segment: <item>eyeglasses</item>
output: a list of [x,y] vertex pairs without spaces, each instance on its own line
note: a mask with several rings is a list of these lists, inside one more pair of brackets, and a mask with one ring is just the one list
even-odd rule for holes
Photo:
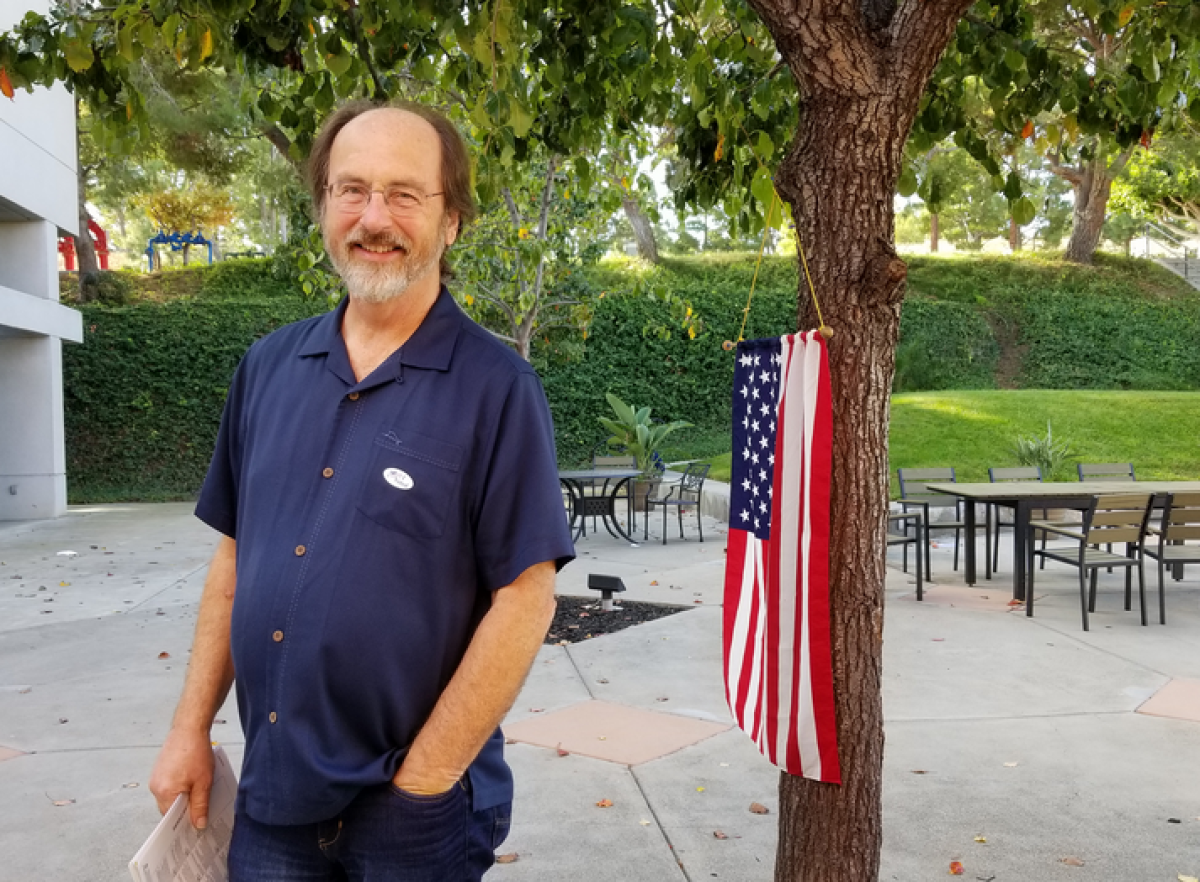
[[360,214],[366,211],[375,192],[382,192],[385,204],[391,214],[396,217],[410,216],[420,212],[426,200],[443,194],[442,192],[423,194],[403,186],[392,186],[385,189],[373,189],[363,184],[355,183],[339,183],[326,187],[332,202],[338,211],[347,214]]

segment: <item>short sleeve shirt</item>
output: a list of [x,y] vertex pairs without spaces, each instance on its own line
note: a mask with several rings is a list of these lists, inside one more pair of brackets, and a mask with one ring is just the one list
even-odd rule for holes
[[[345,302],[334,312],[282,328],[253,345],[231,383],[214,457],[196,509],[199,518],[236,541],[237,584],[231,623],[236,692],[246,741],[239,807],[261,823],[285,825],[317,822],[337,815],[362,788],[389,781],[454,672],[491,600],[491,592],[511,584],[527,567],[549,560],[561,567],[575,556],[556,473],[552,424],[541,384],[528,364],[462,313],[445,288],[422,323],[406,343],[361,383],[354,377],[340,332]],[[503,739],[498,729],[468,771],[476,810],[511,800],[511,775],[502,757]]]

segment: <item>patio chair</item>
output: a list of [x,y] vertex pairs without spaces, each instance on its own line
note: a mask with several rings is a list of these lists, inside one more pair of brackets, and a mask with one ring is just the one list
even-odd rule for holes
[[1189,540],[1200,540],[1200,493],[1175,493],[1165,502],[1160,529],[1154,530],[1154,539],[1147,538],[1145,554],[1155,559],[1158,564],[1160,623],[1165,625],[1164,569],[1168,566],[1181,568],[1185,564],[1200,563],[1200,545],[1185,543]]
[[[991,573],[998,570],[1000,529],[1004,526],[1013,527],[1013,521],[1002,520],[1000,506],[988,503],[986,510],[985,578],[991,578]],[[993,483],[1002,482],[1031,481],[1042,482],[1043,477],[1039,466],[1019,466],[1017,467],[988,467],[989,480]],[[1043,533],[1043,547],[1045,547],[1045,537]]]
[[[1131,610],[1132,571],[1135,566],[1138,570],[1142,625],[1147,625],[1143,552],[1152,499],[1151,494],[1109,494],[1095,497],[1084,514],[1082,528],[1078,531],[1046,524],[1030,525],[1028,541],[1026,600],[1027,615],[1032,615],[1035,595],[1033,557],[1039,556],[1078,567],[1083,631],[1089,631],[1088,612],[1094,612],[1099,568],[1126,567],[1125,610]],[[1033,536],[1035,529],[1078,542],[1077,548],[1051,548],[1035,550]],[[1098,546],[1126,543],[1126,553],[1122,555],[1103,550]],[[1090,573],[1090,592],[1087,586]]]
[[[921,552],[922,544],[922,512],[889,512],[885,548],[897,545],[902,546],[902,571],[907,573],[908,559],[908,544],[914,545],[916,568],[916,596],[918,601],[923,600],[923,556]],[[913,533],[909,533],[909,522],[913,524]],[[899,525],[899,532],[895,531],[894,524]]]
[[662,543],[667,545],[667,512],[670,507],[675,507],[678,516],[680,539],[684,539],[683,524],[683,510],[685,506],[694,506],[697,514],[699,541],[703,543],[702,522],[700,502],[704,482],[711,465],[707,463],[690,463],[677,481],[660,483],[646,498],[643,539],[647,539],[650,510],[653,506],[663,506],[663,526]]
[[[603,442],[594,449],[592,457],[592,468],[597,469],[629,469],[637,467],[636,458],[631,454],[615,454],[608,452],[607,444]],[[610,488],[610,481],[608,479],[601,481],[590,481],[583,485],[583,497],[608,496],[616,488]],[[628,485],[616,498],[626,498],[629,494]],[[593,533],[596,529],[596,519],[593,515]]]
[[[1078,463],[1076,468],[1080,481],[1106,482],[1129,481],[1136,481],[1133,463],[1115,463],[1093,464]],[[1105,549],[1111,552],[1111,544]],[[1109,568],[1107,572],[1111,573],[1113,569]]]
[[[954,467],[934,467],[930,468],[901,468],[897,470],[901,494],[899,502],[904,512],[916,509],[922,512],[925,538],[929,539],[929,531],[933,529],[953,529],[955,534],[955,544],[952,567],[957,570],[959,553],[960,535],[965,527],[961,500],[957,497],[936,493],[928,489],[929,483],[956,483]],[[931,511],[951,509],[954,513],[954,520],[933,522]],[[924,544],[925,564],[924,576],[927,580],[931,578],[929,545],[927,540]]]
[[1136,479],[1133,463],[1116,463],[1094,464],[1078,463],[1077,468],[1078,477],[1080,481],[1135,481]]

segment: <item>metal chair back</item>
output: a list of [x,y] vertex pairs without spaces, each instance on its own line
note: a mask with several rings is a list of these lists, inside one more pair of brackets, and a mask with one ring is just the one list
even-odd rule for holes
[[988,468],[989,480],[994,483],[1001,482],[1035,481],[1042,482],[1043,477],[1039,466],[1019,466],[1017,467],[992,467]]
[[1094,464],[1078,463],[1077,468],[1079,481],[1132,481],[1136,480],[1134,467],[1132,463],[1114,463]]
[[[1200,493],[1174,493],[1164,506],[1162,525],[1159,535],[1160,546],[1170,543],[1178,543],[1190,540],[1200,540]],[[1200,554],[1199,548],[1196,553]]]
[[932,467],[928,468],[901,468],[897,470],[902,501],[921,502],[932,508],[958,508],[960,498],[936,493],[928,489],[929,483],[956,483],[955,471],[954,467]]

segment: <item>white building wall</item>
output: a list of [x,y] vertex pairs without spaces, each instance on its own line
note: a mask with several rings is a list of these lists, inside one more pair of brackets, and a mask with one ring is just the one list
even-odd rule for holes
[[[18,91],[13,102],[0,97],[0,521],[55,517],[67,510],[61,351],[62,340],[82,342],[81,314],[58,303],[57,240],[60,233],[77,233],[77,171],[73,98],[61,87],[29,93]],[[8,30],[31,8],[45,13],[49,0],[0,0],[0,29]]]

